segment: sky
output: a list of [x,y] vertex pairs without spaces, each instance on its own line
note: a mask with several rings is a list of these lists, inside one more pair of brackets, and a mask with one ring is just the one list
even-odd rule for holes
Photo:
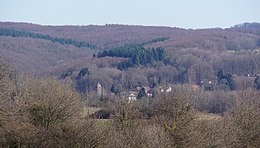
[[0,22],[23,22],[46,25],[94,25],[117,24],[133,25],[156,26],[165,26],[196,29],[201,28],[214,28],[218,27],[223,28],[227,28],[240,23],[249,22],[260,22],[260,0],[0,0]]

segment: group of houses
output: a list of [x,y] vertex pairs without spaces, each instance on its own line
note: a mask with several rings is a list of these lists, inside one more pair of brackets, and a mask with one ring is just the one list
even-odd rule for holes
[[[119,93],[119,96],[127,98],[128,101],[130,102],[138,99],[138,95],[141,95],[139,94],[142,90],[143,92],[144,93],[146,97],[150,98],[154,97],[154,91],[160,92],[163,93],[168,93],[172,91],[173,90],[171,86],[164,86],[166,87],[161,86],[154,88],[152,88],[148,86],[137,86],[134,90],[127,92],[123,92]],[[100,83],[97,83],[97,95],[100,96],[105,94],[105,93],[104,89]],[[110,94],[114,95],[116,94],[112,93]]]
[[128,102],[129,100],[130,102],[136,100],[137,100],[138,93],[143,89],[146,95],[145,96],[149,98],[155,97],[154,96],[154,90],[155,90],[162,93],[168,93],[172,91],[173,90],[171,86],[167,86],[163,87],[161,86],[154,88],[152,88],[148,86],[143,86],[145,87],[138,87],[137,86],[136,91],[133,91],[129,92],[128,98]]

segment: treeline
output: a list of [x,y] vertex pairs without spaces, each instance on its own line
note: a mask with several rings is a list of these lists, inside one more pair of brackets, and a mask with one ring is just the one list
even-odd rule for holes
[[151,64],[154,62],[162,61],[165,59],[166,55],[166,53],[164,49],[159,47],[160,48],[151,48],[145,49],[144,47],[136,46],[123,46],[125,47],[116,48],[106,51],[107,50],[102,51],[97,54],[97,57],[100,58],[108,56],[113,57],[117,57],[130,58],[130,59],[124,62],[122,62],[118,65],[118,69],[122,70],[127,69],[130,67],[135,67],[140,65],[144,65]]
[[8,29],[0,28],[0,36],[4,36],[19,37],[27,37],[35,39],[42,39],[47,40],[52,42],[57,43],[68,45],[71,45],[80,48],[82,47],[95,49],[96,48],[95,45],[93,45],[84,41],[78,41],[78,40],[62,38],[52,37],[48,35],[46,35],[35,33],[24,31],[19,31],[11,29]]

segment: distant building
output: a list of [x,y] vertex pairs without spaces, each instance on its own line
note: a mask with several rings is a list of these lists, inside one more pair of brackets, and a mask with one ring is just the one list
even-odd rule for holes
[[148,96],[146,97],[153,97],[153,94],[148,92],[146,95]]
[[149,91],[152,89],[149,87],[143,87],[145,90],[146,95],[148,92]]
[[134,101],[138,98],[136,98],[137,96],[137,92],[130,92],[128,96],[128,100],[129,102]]
[[99,82],[97,85],[97,93],[100,97],[102,94],[102,86]]
[[172,87],[168,87],[165,92],[167,93],[172,91]]
[[164,92],[167,93],[171,92],[173,90],[171,86],[165,87],[159,86],[158,88],[159,92],[164,93]]
[[163,86],[162,88],[160,85],[159,90],[161,93],[164,92]]

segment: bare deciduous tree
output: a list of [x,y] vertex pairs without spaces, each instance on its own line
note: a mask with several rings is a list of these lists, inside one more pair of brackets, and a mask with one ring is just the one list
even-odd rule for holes
[[155,102],[154,107],[155,114],[158,118],[159,120],[159,124],[163,124],[166,132],[168,133],[172,140],[172,146],[181,147],[185,146],[187,147],[191,146],[191,144],[193,132],[191,126],[195,123],[196,115],[195,110],[193,109],[189,99],[191,99],[191,94],[186,91],[185,89],[177,87],[173,89],[173,93],[168,94],[164,94]]
[[229,112],[225,115],[224,121],[223,132],[225,143],[227,147],[259,147],[260,143],[260,94],[259,92],[252,89],[247,89],[239,92],[238,91],[238,96],[236,100],[236,104],[234,108]]
[[42,127],[45,129],[47,129],[51,126],[64,122],[79,115],[80,107],[80,101],[79,97],[73,89],[53,79],[41,80],[28,79],[23,83],[21,83],[20,90],[18,90],[17,99],[22,106],[23,110],[28,116],[29,119],[34,125]]
[[9,80],[9,76],[8,78],[10,71],[9,66],[4,62],[0,61],[0,108],[2,108],[4,104],[3,102],[7,100],[10,94],[11,89],[11,85]]

